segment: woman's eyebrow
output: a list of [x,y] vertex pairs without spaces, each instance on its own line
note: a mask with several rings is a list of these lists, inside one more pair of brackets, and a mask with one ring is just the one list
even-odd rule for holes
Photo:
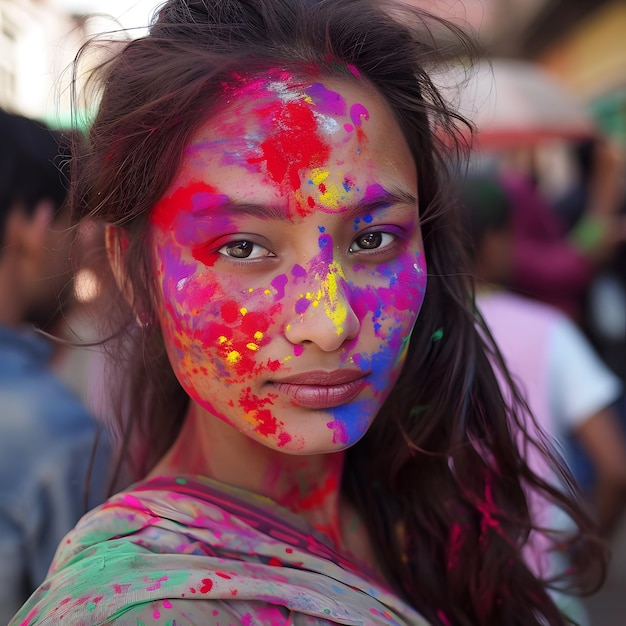
[[[273,204],[266,204],[236,201],[232,199],[228,199],[218,204],[199,208],[192,211],[194,217],[202,217],[208,215],[214,215],[216,211],[225,214],[252,217],[265,220],[274,220],[281,221],[291,218],[290,210],[286,207]],[[364,198],[353,204],[347,204],[340,215],[346,220],[351,220],[376,210],[395,204],[403,204],[413,206],[417,206],[417,198],[412,192],[399,188],[388,191],[381,188],[381,190],[369,194]],[[332,214],[340,210],[321,209],[321,212]]]
[[272,204],[262,204],[250,202],[242,202],[229,199],[216,205],[214,204],[205,207],[201,207],[193,210],[192,214],[196,217],[211,216],[218,212],[223,214],[255,217],[260,219],[271,220],[283,220],[288,218],[288,214],[287,210]]
[[387,190],[382,187],[374,193],[368,193],[365,198],[355,203],[346,206],[346,210],[342,213],[342,217],[347,221],[360,217],[374,211],[386,208],[389,206],[399,204],[411,206],[417,208],[417,196],[408,190],[398,187],[391,190]]

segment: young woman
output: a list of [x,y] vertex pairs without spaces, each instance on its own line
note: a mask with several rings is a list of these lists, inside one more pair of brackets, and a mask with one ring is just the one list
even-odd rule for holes
[[537,579],[526,566],[520,552],[532,528],[524,490],[528,485],[554,500],[584,527],[585,518],[574,502],[533,474],[518,453],[508,425],[522,422],[503,400],[473,314],[471,289],[464,277],[455,219],[445,198],[443,145],[453,145],[455,122],[426,73],[441,59],[432,42],[457,32],[400,4],[363,0],[171,0],[163,6],[147,37],[129,43],[105,68],[102,98],[74,195],[79,217],[105,222],[108,259],[126,306],[130,362],[121,377],[130,393],[117,392],[131,412],[123,423],[128,454],[142,480],[86,516],[60,547],[48,579],[14,619],[14,624],[330,624],[530,625],[567,623],[550,599],[547,581]]

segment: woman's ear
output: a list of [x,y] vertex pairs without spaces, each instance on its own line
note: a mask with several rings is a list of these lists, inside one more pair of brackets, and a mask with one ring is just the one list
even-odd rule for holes
[[110,225],[105,226],[105,243],[108,260],[117,285],[124,298],[130,307],[134,307],[134,295],[131,282],[125,271],[124,256],[129,244],[129,236],[127,230],[121,227]]

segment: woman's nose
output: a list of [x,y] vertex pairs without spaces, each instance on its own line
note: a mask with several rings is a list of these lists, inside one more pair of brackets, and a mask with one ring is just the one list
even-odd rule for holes
[[308,291],[293,294],[293,313],[285,328],[285,336],[294,345],[313,343],[326,352],[332,352],[342,347],[345,342],[356,337],[360,328],[360,322],[353,308],[342,269],[335,263],[329,263],[324,276],[317,273],[307,282]]

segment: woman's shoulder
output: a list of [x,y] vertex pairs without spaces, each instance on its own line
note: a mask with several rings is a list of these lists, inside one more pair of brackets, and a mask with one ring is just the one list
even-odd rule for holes
[[229,490],[222,491],[213,484],[200,482],[186,481],[177,490],[171,480],[143,483],[115,496],[84,517],[59,548],[49,577],[11,623],[29,625],[65,623],[80,624],[118,623],[125,624],[162,623],[208,624],[219,623],[279,624],[296,623],[294,616],[306,623],[426,624],[414,612],[391,593],[355,572],[342,568],[311,535],[306,546],[286,534],[287,526],[279,520],[274,527],[271,505],[267,507],[268,526],[260,525],[262,507],[256,516],[251,510],[264,502],[252,501],[250,509],[244,509],[241,499],[227,503]]

